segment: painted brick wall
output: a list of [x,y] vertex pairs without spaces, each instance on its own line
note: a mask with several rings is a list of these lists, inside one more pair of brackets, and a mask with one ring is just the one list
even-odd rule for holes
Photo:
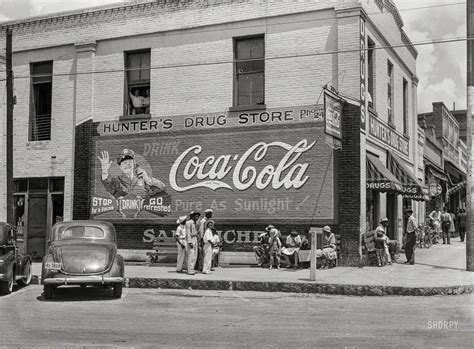
[[343,199],[339,201],[339,233],[341,236],[341,262],[345,265],[357,265],[360,259],[358,253],[359,243],[361,207],[360,197],[361,187],[360,179],[361,175],[360,145],[360,111],[359,107],[346,103],[343,110],[342,126],[343,130],[342,149],[338,151],[339,161],[342,164],[339,169],[338,185],[339,195]]
[[[144,38],[127,38],[98,43],[95,58],[95,66],[97,70],[121,70],[124,66],[124,51],[152,48],[151,67],[169,67],[151,70],[151,113],[153,117],[223,111],[232,106],[233,90],[233,37],[261,34],[265,35],[266,57],[277,57],[298,55],[303,56],[267,60],[265,69],[266,99],[267,107],[285,106],[311,104],[315,103],[324,84],[331,80],[337,67],[331,55],[309,56],[305,55],[337,49],[336,30],[336,23],[334,19],[311,22],[311,19],[324,18],[335,15],[330,11],[325,11],[320,14],[309,14],[271,19],[266,29],[263,21],[248,22],[248,28],[240,28],[242,24],[229,24],[220,32],[200,33],[189,31],[178,36],[172,33]],[[94,108],[94,120],[108,120],[116,118],[123,113],[124,87],[124,73],[96,74],[94,81],[95,95]],[[226,62],[222,64],[195,65],[202,62]],[[302,20],[303,24],[285,23]]]
[[14,54],[13,63],[13,69],[15,78],[14,90],[17,100],[14,111],[14,178],[43,177],[65,177],[65,198],[64,215],[66,220],[71,217],[71,173],[73,154],[73,129],[75,109],[75,76],[54,76],[52,86],[53,90],[52,107],[51,140],[47,141],[29,142],[30,88],[30,63],[53,60],[53,74],[65,74],[75,70],[75,50],[71,47],[61,47],[35,52],[34,56],[26,52]]
[[94,39],[99,41],[122,36],[142,35],[148,33],[165,32],[185,28],[199,27],[206,31],[206,26],[231,22],[236,22],[266,17],[274,17],[288,14],[313,11],[343,6],[345,7],[357,4],[355,0],[342,2],[337,0],[294,1],[290,7],[286,1],[275,1],[271,3],[266,1],[254,0],[235,1],[237,0],[211,1],[188,0],[182,1],[166,1],[162,0],[143,4],[93,12],[80,16],[59,16],[55,18],[47,18],[42,21],[34,21],[18,25],[17,35],[14,39],[14,47],[18,50],[27,50],[32,48],[47,47],[53,42],[59,45],[69,44],[78,41]]

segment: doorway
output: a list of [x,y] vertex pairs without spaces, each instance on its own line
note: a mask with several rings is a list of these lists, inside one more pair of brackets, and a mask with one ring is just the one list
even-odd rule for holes
[[27,252],[35,261],[43,258],[45,254],[46,237],[47,227],[47,194],[30,194],[28,200],[28,229]]
[[23,235],[23,251],[30,255],[36,261],[40,261],[44,256],[46,252],[46,242],[48,234],[55,223],[63,220],[64,210],[64,178],[31,178],[27,179],[15,179],[15,219],[19,233]]
[[386,199],[386,209],[387,217],[389,220],[389,224],[387,230],[387,234],[390,239],[398,239],[398,203],[397,194],[388,193]]

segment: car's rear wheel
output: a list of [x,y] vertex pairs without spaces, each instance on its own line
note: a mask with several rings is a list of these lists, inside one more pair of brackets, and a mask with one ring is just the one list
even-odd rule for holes
[[10,276],[9,280],[0,282],[0,293],[3,294],[10,294],[13,290],[13,283],[14,277],[13,272]]
[[44,297],[45,299],[49,299],[53,298],[54,292],[54,287],[51,285],[44,285]]
[[22,278],[18,280],[18,284],[19,284],[22,286],[26,286],[30,284],[32,277],[31,263],[28,260],[25,265],[24,267],[23,274]]
[[122,290],[123,286],[120,282],[120,284],[114,284],[113,289],[113,296],[117,298],[121,298],[122,294]]

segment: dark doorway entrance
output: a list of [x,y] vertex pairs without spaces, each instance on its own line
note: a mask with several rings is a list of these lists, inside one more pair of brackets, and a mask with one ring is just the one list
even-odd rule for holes
[[30,194],[28,202],[28,226],[27,249],[27,253],[31,255],[33,259],[37,260],[42,259],[45,253],[47,225],[47,194]]

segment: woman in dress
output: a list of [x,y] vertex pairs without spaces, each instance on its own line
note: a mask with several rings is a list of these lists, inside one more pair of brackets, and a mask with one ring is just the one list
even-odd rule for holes
[[327,269],[330,265],[332,268],[333,261],[337,258],[336,247],[336,242],[335,235],[331,231],[330,226],[324,226],[323,229],[324,237],[323,239],[324,243],[322,247],[321,254],[323,258],[322,259],[321,269]]
[[211,219],[206,222],[206,229],[204,233],[203,240],[204,245],[203,249],[204,253],[204,260],[202,273],[205,274],[211,274],[211,268],[213,252],[213,233],[214,221]]
[[452,239],[453,238],[454,238],[456,231],[456,216],[452,210],[449,210],[448,213],[450,214],[451,218],[451,223],[449,229],[449,233]]
[[282,250],[282,254],[287,264],[287,268],[291,268],[290,256],[293,256],[294,260],[294,268],[298,268],[298,253],[301,247],[302,243],[301,237],[299,235],[297,231],[293,230],[289,233],[291,234],[287,236],[285,244],[287,246]]

